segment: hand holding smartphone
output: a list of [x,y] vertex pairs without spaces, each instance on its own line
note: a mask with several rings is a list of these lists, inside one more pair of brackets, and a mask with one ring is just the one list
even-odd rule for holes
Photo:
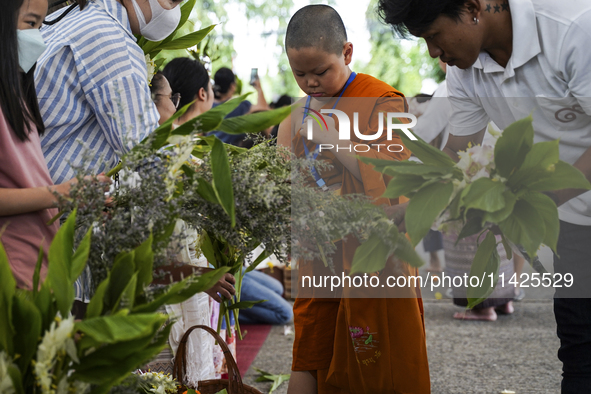
[[251,70],[250,85],[254,86],[255,82],[259,79],[258,72],[258,68],[252,68]]

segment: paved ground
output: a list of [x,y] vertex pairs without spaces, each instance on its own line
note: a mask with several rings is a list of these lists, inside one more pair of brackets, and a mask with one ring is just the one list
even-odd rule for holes
[[[515,304],[515,314],[508,316],[500,316],[496,322],[477,322],[459,321],[452,319],[453,312],[462,311],[449,300],[435,300],[434,294],[424,293],[425,316],[432,393],[437,394],[483,393],[498,394],[505,390],[511,390],[517,394],[536,393],[560,393],[561,366],[556,357],[558,342],[551,301],[552,291],[548,289],[527,289],[525,301]],[[294,335],[284,335],[284,327],[273,328],[263,348],[253,363],[254,366],[272,373],[289,373],[291,362],[291,348]],[[267,383],[253,383],[256,373],[251,368],[247,373],[246,382],[267,393],[271,385]],[[287,387],[286,383],[273,393],[286,393]],[[542,261],[549,270],[552,266],[547,258]],[[532,271],[526,266],[526,272]]]

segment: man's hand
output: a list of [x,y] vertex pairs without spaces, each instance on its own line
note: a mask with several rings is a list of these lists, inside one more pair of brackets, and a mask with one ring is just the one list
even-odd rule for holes
[[317,123],[315,119],[308,115],[304,120],[302,126],[299,131],[300,135],[305,138],[308,138],[308,121],[312,121],[312,126],[313,138],[310,140],[318,144],[331,144],[335,145],[339,142],[338,137],[338,132],[336,128],[335,122],[333,118],[328,116],[322,116],[328,126],[328,130],[326,130],[324,125],[321,121],[322,127]]
[[234,287],[235,279],[233,275],[226,273],[213,287],[205,291],[209,296],[219,303],[223,300],[220,298],[220,294],[224,299],[231,299],[233,295],[235,295],[236,291]]

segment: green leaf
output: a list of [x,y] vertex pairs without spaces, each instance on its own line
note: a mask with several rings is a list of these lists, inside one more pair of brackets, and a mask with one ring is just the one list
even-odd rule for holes
[[[477,277],[482,282],[479,287],[472,287],[468,280],[469,287],[467,288],[468,308],[472,308],[483,301],[493,292],[497,282],[500,260],[496,247],[496,240],[492,231],[489,231],[484,240],[479,246],[473,261],[470,272],[470,278]],[[492,272],[493,280],[489,277]]]
[[227,307],[228,310],[249,309],[253,307],[255,305],[265,302],[269,301],[267,300],[259,300],[255,301],[242,301],[233,304]]
[[157,314],[138,314],[140,313],[125,316],[121,315],[103,316],[86,319],[76,323],[76,329],[80,331],[99,342],[109,344],[141,338],[153,334],[153,326],[159,322],[161,326],[167,319],[167,315]]
[[483,224],[487,222],[497,224],[504,220],[513,212],[514,206],[517,200],[517,196],[509,190],[505,190],[503,193],[503,197],[505,201],[505,206],[501,209],[497,211],[493,212],[484,212],[484,215],[482,217],[482,222]]
[[73,277],[72,266],[74,231],[76,216],[76,210],[74,210],[63,225],[59,229],[50,246],[48,257],[48,266],[47,279],[54,294],[58,309],[63,316],[68,316],[73,304],[75,295],[73,285],[77,277]]
[[390,248],[384,244],[380,237],[373,233],[369,238],[356,249],[354,256],[351,270],[351,274],[360,273],[369,273],[376,272],[383,269],[385,266],[390,252]]
[[101,315],[103,311],[103,305],[105,301],[105,297],[107,290],[109,287],[109,275],[106,279],[101,282],[91,300],[87,308],[85,318],[87,319],[97,317]]
[[530,256],[535,256],[540,245],[544,240],[546,231],[544,221],[535,208],[528,202],[524,200],[518,200],[515,205],[513,212],[505,221],[499,223],[499,227],[505,236],[515,244],[523,246]]
[[137,275],[137,286],[135,290],[135,297],[143,293],[145,288],[150,285],[153,279],[153,275],[152,273],[153,269],[154,253],[152,249],[152,243],[153,237],[151,233],[147,240],[134,250],[134,258],[135,268]]
[[[190,120],[181,125],[172,131],[170,135],[189,135],[197,130],[202,133],[206,133],[210,131],[218,129],[218,128],[226,116],[239,106],[239,104],[246,99],[249,94],[246,94],[230,100],[213,108]],[[208,137],[201,137],[201,139],[205,139]],[[216,138],[212,136],[211,139]]]
[[591,189],[591,185],[580,170],[565,162],[559,161],[556,165],[538,176],[529,180],[525,185],[529,191],[549,191],[565,189],[569,188],[589,190]]
[[23,380],[22,375],[18,368],[13,365],[7,365],[7,373],[10,377],[11,380],[13,384],[13,386],[17,394],[25,394],[22,383]]
[[439,177],[443,175],[454,173],[454,167],[446,167],[430,165],[425,165],[425,164],[412,161],[402,161],[378,159],[359,156],[358,159],[365,163],[374,165],[376,171],[389,174],[390,175],[404,174],[411,175],[417,175],[423,177],[431,176],[434,177]]
[[217,261],[214,248],[213,243],[207,232],[203,231],[201,238],[202,242],[201,243],[201,251],[209,263],[213,265],[214,267],[219,268],[217,265]]
[[129,252],[125,252],[121,253],[116,257],[109,275],[109,285],[106,294],[104,305],[114,313],[118,310],[122,294],[132,279],[135,272],[135,267],[133,259],[133,251]]
[[462,228],[457,238],[456,245],[461,240],[470,236],[480,233],[483,229],[482,220],[479,215],[474,215],[467,220],[465,224]]
[[423,187],[427,181],[421,176],[413,175],[402,174],[396,176],[389,181],[386,190],[381,197],[394,199],[402,196],[407,196],[411,193]]
[[246,269],[244,273],[245,274],[252,271],[263,261],[270,256],[270,252],[266,249],[261,252],[261,253],[255,260],[255,261],[250,264]]
[[402,131],[397,129],[396,132],[402,140],[405,147],[409,149],[419,160],[426,165],[446,167],[454,167],[455,163],[448,155],[427,143],[419,137],[415,135],[417,139],[416,141],[410,140]]
[[13,341],[14,329],[12,317],[12,312],[13,298],[15,294],[16,282],[13,276],[11,268],[4,247],[0,241],[0,351],[4,350],[9,354],[13,354]]
[[405,236],[402,235],[397,238],[397,244],[396,248],[394,252],[394,256],[414,267],[418,268],[424,265],[424,262],[410,242]]
[[82,274],[86,265],[88,258],[90,250],[91,242],[92,226],[91,226],[78,246],[72,258],[72,264],[70,276],[74,281]]
[[168,244],[169,241],[174,231],[176,224],[176,219],[172,218],[168,225],[163,229],[161,233],[154,234],[153,236],[153,240],[152,244],[157,245],[163,243]]
[[216,195],[212,185],[203,178],[197,178],[198,185],[196,190],[199,195],[206,200],[213,203],[218,204],[220,203]]
[[416,246],[421,239],[426,235],[433,224],[441,213],[447,206],[453,191],[453,185],[450,181],[446,183],[437,183],[424,187],[417,192],[410,201],[406,212],[405,219],[407,231],[411,239],[412,246]]
[[159,50],[180,50],[189,48],[195,46],[201,42],[209,33],[217,25],[212,25],[200,30],[183,36],[179,38],[174,39],[167,43],[164,43],[159,46]]
[[188,20],[192,10],[195,6],[196,0],[187,0],[181,7],[181,18],[175,30],[168,37],[161,41],[155,42],[149,41],[142,37],[139,41],[139,45],[146,54],[150,53],[152,58],[162,50],[159,47],[161,44],[169,42],[173,39],[176,33]]
[[558,211],[556,205],[552,199],[541,193],[529,193],[523,196],[523,200],[528,202],[536,211],[544,222],[545,234],[543,239],[543,243],[552,249],[557,254],[556,250],[560,227]]
[[40,245],[39,250],[38,257],[35,268],[33,276],[33,295],[35,298],[37,294],[39,289],[40,276],[40,272],[41,270],[44,257],[44,254],[43,245]]
[[36,295],[34,299],[35,304],[37,308],[40,312],[42,320],[42,331],[49,329],[50,325],[54,320],[55,316],[57,312],[55,303],[53,302],[53,298],[50,289],[49,282],[45,281],[42,285],[40,291]]
[[229,134],[241,134],[246,133],[259,132],[270,127],[280,124],[286,117],[290,115],[292,108],[291,106],[286,106],[270,111],[264,111],[241,116],[224,119],[218,129]]
[[506,238],[503,234],[501,234],[503,246],[504,247],[507,259],[509,260],[513,258],[513,252],[508,240]]
[[533,145],[533,140],[534,132],[532,115],[512,124],[505,129],[495,145],[494,158],[495,166],[497,170],[502,177],[507,178],[520,168]]
[[555,140],[553,141],[541,142],[534,144],[529,152],[526,156],[524,161],[520,169],[527,169],[534,168],[547,169],[549,166],[554,165],[560,160],[559,155],[559,140]]
[[213,143],[211,157],[211,166],[213,178],[212,181],[212,185],[217,198],[225,212],[230,216],[232,227],[234,227],[236,223],[235,218],[235,206],[230,165],[225,147],[221,141],[216,139]]
[[505,200],[503,194],[505,191],[505,185],[501,182],[496,182],[489,178],[481,178],[472,183],[467,193],[462,198],[463,204],[467,210],[472,209],[478,209],[487,212],[494,212],[503,209],[505,206]]
[[21,355],[16,361],[21,371],[26,371],[33,358],[37,351],[37,344],[42,333],[41,329],[42,321],[41,314],[33,302],[26,298],[24,294],[13,298],[13,302],[12,311],[15,324],[14,347],[14,353]]

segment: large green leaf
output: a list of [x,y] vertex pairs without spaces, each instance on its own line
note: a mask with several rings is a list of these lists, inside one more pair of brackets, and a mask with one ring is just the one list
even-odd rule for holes
[[351,271],[351,274],[360,273],[370,273],[382,270],[385,266],[390,253],[390,249],[377,234],[373,234],[362,244],[356,249],[353,259]]
[[544,240],[546,231],[545,226],[545,222],[535,208],[528,202],[524,200],[518,200],[515,205],[512,214],[504,221],[499,224],[500,229],[507,238],[517,245],[522,245],[530,256],[535,256],[540,245]]
[[466,194],[462,198],[463,204],[467,210],[472,209],[478,209],[487,212],[494,212],[503,209],[505,206],[505,200],[503,195],[505,191],[505,185],[501,182],[496,182],[489,178],[480,178],[471,184],[470,188]]
[[407,196],[412,193],[421,188],[427,182],[422,176],[402,174],[396,176],[390,180],[384,193],[381,197],[394,199],[402,196]]
[[203,198],[208,201],[216,204],[220,203],[217,197],[212,185],[203,178],[197,178],[198,185],[196,190],[199,195]]
[[13,299],[15,292],[16,284],[4,247],[0,241],[0,351],[4,350],[9,354],[13,354],[13,341],[14,329],[12,317],[12,311]]
[[284,107],[269,111],[264,111],[241,116],[224,119],[218,129],[229,134],[241,134],[246,133],[259,132],[276,125],[280,124],[291,113],[292,109],[289,105]]
[[454,167],[446,167],[431,165],[410,161],[401,161],[378,159],[370,158],[361,156],[357,158],[365,163],[374,165],[376,171],[393,175],[401,174],[416,175],[424,177],[440,177],[443,175],[454,173]]
[[[495,235],[489,230],[484,240],[479,246],[473,261],[470,272],[470,278],[475,277],[479,279],[480,286],[471,286],[471,280],[467,281],[469,285],[467,289],[468,308],[472,308],[483,301],[493,292],[497,282],[500,260],[497,250]],[[493,274],[493,279],[488,275]]]
[[[238,105],[245,100],[248,95],[248,93],[221,104],[184,123],[172,131],[170,135],[188,135],[196,131],[203,133],[218,129],[218,128],[226,116],[239,106]],[[201,139],[205,139],[209,137],[201,137]]]
[[34,298],[37,294],[39,289],[40,278],[40,274],[44,257],[44,252],[43,245],[40,245],[39,250],[38,256],[33,276],[33,289],[32,289]]
[[483,230],[482,219],[479,215],[474,215],[468,218],[468,219],[462,228],[457,238],[456,245],[461,240],[468,237],[479,233]]
[[86,312],[85,316],[88,320],[90,318],[99,317],[102,313],[105,300],[105,296],[109,287],[109,276],[101,282],[92,298],[89,303]]
[[523,196],[523,200],[528,202],[536,211],[544,222],[545,234],[543,239],[543,243],[552,249],[556,254],[556,250],[560,227],[558,212],[556,205],[552,199],[541,193],[532,192],[534,193],[529,193]]
[[58,309],[63,316],[67,316],[71,310],[75,295],[73,285],[78,276],[73,277],[72,266],[74,231],[75,225],[76,209],[70,215],[64,224],[60,227],[49,248],[47,280],[50,282],[52,292],[53,291]]
[[526,156],[521,168],[522,169],[538,168],[542,169],[546,169],[550,166],[559,162],[559,140],[553,140],[555,141],[540,142],[533,145],[532,148]]
[[35,295],[34,302],[41,315],[42,321],[42,331],[49,329],[50,325],[54,320],[55,316],[57,312],[55,303],[53,302],[53,298],[51,294],[49,282],[45,281],[41,286],[41,290]]
[[213,143],[211,157],[211,166],[213,178],[212,181],[212,185],[217,198],[225,212],[229,215],[233,228],[235,225],[235,204],[230,165],[227,153],[223,143],[216,138]]
[[431,227],[438,217],[448,204],[453,191],[453,185],[450,181],[446,183],[437,183],[424,187],[417,192],[410,201],[405,216],[406,227],[411,240],[412,245],[416,246],[421,239],[426,235]]
[[133,259],[133,251],[131,252],[124,252],[117,256],[113,264],[113,266],[109,275],[109,284],[104,301],[105,307],[113,312],[117,311],[122,294],[132,279],[135,272],[135,267]]
[[72,257],[71,278],[75,280],[81,275],[86,265],[89,256],[91,243],[92,226],[91,226],[79,244],[77,248]]
[[37,350],[37,344],[41,335],[42,318],[39,311],[31,300],[27,299],[25,295],[22,294],[13,298],[13,317],[15,331],[14,340],[14,353],[21,355],[16,361],[21,371],[26,371]]
[[125,316],[121,315],[103,316],[86,319],[76,323],[76,329],[87,335],[97,341],[108,344],[137,339],[153,334],[153,327],[157,322],[164,323],[167,319],[166,315],[156,314],[151,313],[149,314],[134,314]]
[[534,178],[530,178],[525,185],[529,191],[548,191],[559,190],[568,188],[589,190],[591,189],[591,185],[582,172],[568,163],[561,161],[559,161],[555,166]]
[[456,164],[448,155],[427,143],[418,136],[416,141],[411,140],[400,130],[396,130],[396,133],[400,136],[406,148],[407,148],[423,163],[427,165],[446,167],[452,167]]
[[23,378],[22,380],[22,375],[20,371],[15,365],[10,364],[8,365],[7,366],[7,371],[6,371],[11,380],[12,380],[13,386],[16,392],[16,394],[25,394],[25,392],[22,384]]
[[174,39],[167,43],[164,43],[159,46],[159,50],[173,50],[186,49],[195,46],[201,42],[209,33],[217,25],[212,25],[205,28],[195,32],[190,33],[179,38]]
[[530,116],[512,124],[505,129],[495,144],[494,159],[496,169],[502,177],[507,178],[515,171],[519,169],[533,145],[533,141],[534,131],[532,123],[534,119]]

